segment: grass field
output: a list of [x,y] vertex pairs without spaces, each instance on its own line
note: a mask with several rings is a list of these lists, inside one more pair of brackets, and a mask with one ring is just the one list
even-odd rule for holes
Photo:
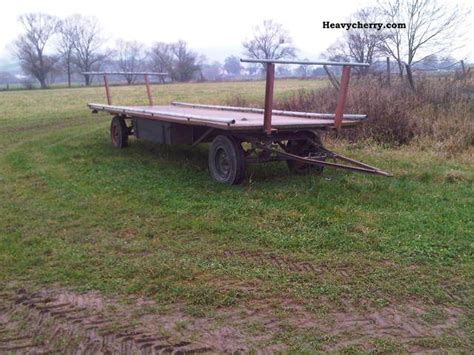
[[[84,104],[104,101],[102,88],[0,92],[2,136],[0,143],[0,279],[6,291],[21,287],[34,289],[66,287],[74,292],[97,291],[105,298],[139,296],[156,302],[155,314],[182,314],[173,331],[185,335],[200,334],[198,324],[205,320],[211,330],[232,329],[226,347],[214,342],[214,350],[259,349],[328,350],[398,352],[438,349],[472,352],[472,297],[474,230],[474,173],[472,151],[449,160],[411,147],[389,148],[375,145],[331,143],[339,151],[395,174],[393,179],[326,169],[322,176],[290,176],[283,162],[249,167],[243,186],[222,186],[211,181],[207,171],[207,148],[166,147],[132,139],[130,148],[118,151],[110,145],[108,130],[111,118],[103,113],[92,117]],[[175,100],[218,104],[237,94],[252,101],[263,98],[264,82],[173,84],[153,88],[157,103]],[[114,103],[135,104],[147,102],[144,87],[113,87]],[[320,87],[322,82],[289,80],[277,83],[276,95],[283,95],[301,87]]]

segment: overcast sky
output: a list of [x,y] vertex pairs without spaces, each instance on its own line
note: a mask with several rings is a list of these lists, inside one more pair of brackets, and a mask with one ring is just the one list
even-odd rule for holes
[[[361,7],[373,4],[376,0],[326,0],[322,1],[310,0],[193,0],[156,0],[152,1],[138,0],[103,1],[97,0],[3,0],[0,12],[0,58],[12,59],[7,47],[23,30],[17,20],[20,14],[28,12],[43,12],[62,17],[76,13],[96,16],[112,44],[115,39],[137,40],[149,44],[155,41],[171,42],[180,39],[187,41],[190,47],[203,53],[211,60],[221,60],[229,54],[240,55],[242,51],[241,42],[252,34],[252,27],[266,19],[271,19],[282,24],[290,33],[296,46],[301,50],[300,56],[309,56],[309,59],[315,59],[346,30],[322,29],[322,21],[343,22],[353,12]],[[474,40],[469,45],[455,55],[474,59]],[[467,29],[470,38],[474,39],[472,15],[470,25]],[[451,0],[462,4],[469,5],[471,0]]]

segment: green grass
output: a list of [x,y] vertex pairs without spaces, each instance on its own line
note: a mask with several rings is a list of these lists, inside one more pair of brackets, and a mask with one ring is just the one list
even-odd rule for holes
[[[108,294],[138,294],[152,297],[164,303],[185,303],[192,313],[208,312],[258,299],[291,297],[313,312],[321,312],[326,307],[341,307],[341,300],[379,307],[418,301],[431,306],[434,311],[426,316],[429,321],[441,320],[444,313],[434,306],[451,305],[470,311],[469,294],[473,278],[472,260],[474,241],[474,173],[472,157],[446,160],[428,151],[421,152],[411,148],[390,149],[377,146],[337,144],[341,152],[394,173],[393,179],[326,169],[322,176],[291,176],[283,163],[249,167],[243,186],[222,186],[210,180],[207,170],[207,147],[190,148],[161,146],[132,139],[129,149],[119,150],[112,148],[108,137],[109,115],[91,116],[85,105],[89,102],[104,102],[101,88],[0,92],[2,135],[0,142],[0,282],[16,280],[42,285],[56,283],[83,290],[98,290]],[[264,82],[174,84],[153,87],[157,102],[164,103],[175,100],[218,104],[235,94],[253,100],[263,99]],[[223,256],[227,250],[271,253],[314,264],[321,272],[297,273],[249,258]],[[147,102],[144,87],[113,87],[114,103],[135,104]],[[284,95],[301,87],[321,87],[321,82],[289,80],[276,83],[276,95]],[[302,349],[311,349],[313,338],[297,334]],[[463,326],[466,333],[473,327],[467,320]],[[392,347],[392,342],[382,342],[382,349]],[[440,347],[449,346],[438,339]]]

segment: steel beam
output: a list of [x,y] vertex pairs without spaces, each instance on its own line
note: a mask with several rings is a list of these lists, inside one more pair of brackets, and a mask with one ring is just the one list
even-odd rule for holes
[[344,109],[346,99],[347,95],[350,75],[351,67],[347,65],[344,65],[342,71],[339,93],[338,96],[334,122],[337,132],[339,132],[341,128]]
[[103,75],[104,83],[106,94],[108,105],[111,105],[112,103],[112,101],[110,89],[108,81],[108,79],[107,75]]
[[271,129],[272,114],[273,98],[274,85],[275,69],[275,64],[269,61],[266,66],[266,88],[265,95],[264,118],[264,130],[268,136],[270,135],[272,130]]
[[140,75],[159,76],[165,76],[169,75],[167,73],[151,72],[81,72],[82,75]]
[[[240,107],[230,106],[214,105],[200,104],[179,102],[174,102],[170,103],[175,106],[198,108],[204,108],[216,110],[235,112],[262,113],[264,113],[264,109],[248,107]],[[280,115],[294,117],[298,117],[316,119],[323,119],[334,120],[335,114],[333,113],[323,113],[301,112],[295,111],[275,110],[271,110],[273,115]],[[363,114],[344,114],[342,119],[353,120],[363,120],[367,118],[367,115]]]
[[151,88],[149,80],[149,75],[147,74],[145,74],[144,77],[147,93],[149,101],[149,105],[152,106],[154,105],[151,89]]
[[262,144],[257,144],[258,147],[263,150],[275,153],[278,156],[291,160],[297,161],[301,163],[323,166],[326,166],[359,172],[390,177],[394,175],[388,173],[377,168],[369,167],[361,167],[360,165],[364,163],[357,162],[359,166],[353,166],[342,164],[329,162],[300,156],[268,147]]
[[263,63],[286,64],[309,65],[320,65],[343,66],[359,66],[366,67],[370,66],[370,63],[346,62],[321,61],[307,61],[285,60],[261,59],[240,59],[241,62],[248,63]]

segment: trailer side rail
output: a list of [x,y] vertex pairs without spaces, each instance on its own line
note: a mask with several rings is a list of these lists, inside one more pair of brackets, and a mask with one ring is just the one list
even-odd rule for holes
[[[170,104],[176,106],[180,106],[185,107],[210,109],[226,111],[238,112],[259,113],[264,113],[264,109],[259,108],[230,106],[214,105],[200,104],[180,102],[175,101]],[[319,113],[305,112],[293,111],[277,110],[273,109],[272,112],[273,115],[281,115],[293,117],[314,118],[323,119],[334,120],[336,114],[328,113]],[[367,118],[367,115],[363,114],[343,114],[343,119],[350,120],[363,120]]]
[[235,120],[223,117],[214,117],[210,118],[205,116],[199,115],[189,114],[175,113],[167,111],[154,110],[151,112],[148,110],[141,109],[123,106],[106,105],[91,103],[87,105],[91,109],[97,111],[99,110],[117,114],[129,115],[129,116],[133,117],[134,115],[139,116],[141,115],[147,117],[161,117],[180,118],[185,119],[188,121],[194,121],[210,123],[220,123],[224,124],[228,126],[235,123]]

